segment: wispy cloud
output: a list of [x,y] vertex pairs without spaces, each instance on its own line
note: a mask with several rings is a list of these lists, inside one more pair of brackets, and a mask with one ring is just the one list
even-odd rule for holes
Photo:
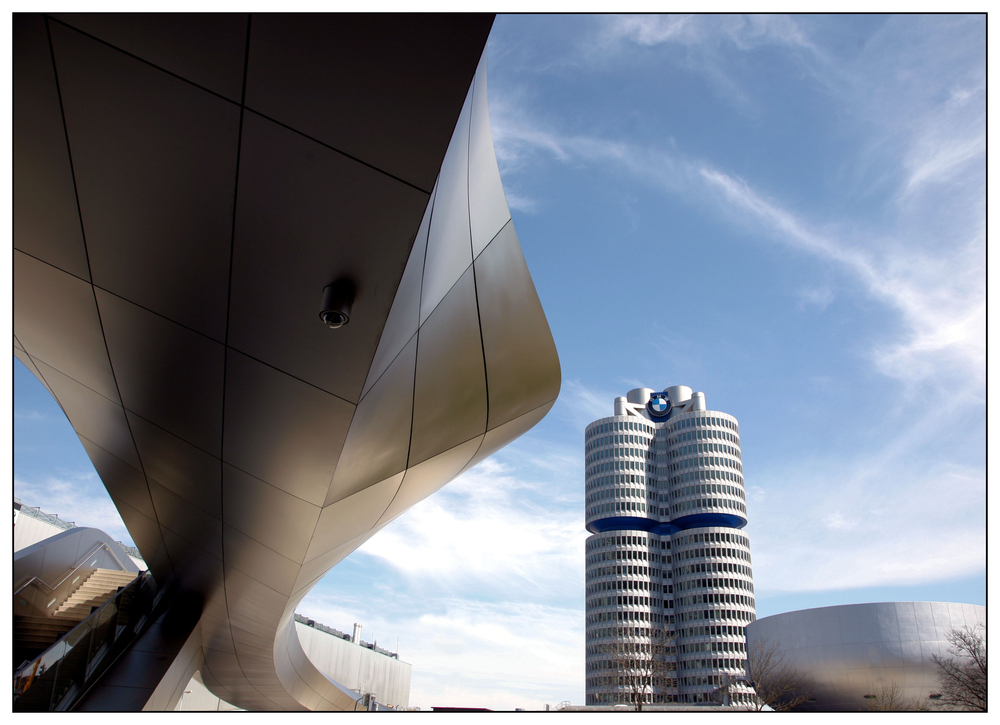
[[32,410],[16,409],[14,412],[14,418],[18,420],[29,421],[37,421],[46,420],[46,416],[39,412]]
[[960,253],[944,254],[921,248],[918,244],[904,248],[883,248],[881,258],[830,235],[815,230],[791,212],[761,196],[744,181],[705,166],[700,172],[709,185],[717,189],[726,202],[754,219],[775,238],[800,250],[836,263],[864,285],[870,294],[895,308],[901,315],[908,332],[901,341],[885,341],[878,344],[871,355],[882,373],[911,383],[918,382],[934,375],[942,367],[957,363],[965,374],[980,382],[985,376],[985,280],[977,263],[978,251],[985,252],[984,239],[973,229],[972,236],[953,240]]
[[[515,471],[492,458],[469,471],[438,494],[419,503],[362,546],[358,551],[374,557],[409,579],[435,582],[451,591],[463,590],[498,596],[514,587],[526,596],[543,596],[555,589],[574,591],[582,586],[582,573],[578,570],[586,534],[580,523],[580,512],[558,501],[559,488],[543,486],[546,475],[528,456]],[[552,471],[565,470],[565,464],[555,464]]]
[[811,307],[816,307],[822,312],[833,302],[836,296],[832,288],[828,286],[819,286],[817,287],[803,288],[797,291],[797,296],[800,301],[800,308]]
[[575,379],[563,380],[559,398],[557,404],[561,410],[554,411],[557,415],[561,412],[574,424],[581,430],[593,420],[610,415],[613,411],[613,400],[622,393],[589,387]]
[[95,471],[66,479],[50,477],[38,481],[15,478],[14,491],[24,504],[39,508],[46,513],[57,515],[80,526],[100,529],[114,538],[131,544],[132,540],[118,512]]
[[[710,204],[734,216],[734,224],[752,223],[765,236],[834,265],[861,283],[870,295],[899,312],[903,332],[887,329],[871,351],[872,361],[882,373],[912,385],[955,369],[982,385],[985,373],[985,224],[984,220],[985,176],[959,174],[969,164],[986,160],[980,89],[976,86],[956,91],[943,109],[917,104],[924,115],[910,119],[901,157],[894,159],[900,201],[894,226],[846,227],[839,221],[807,218],[739,177],[720,169],[710,161],[687,156],[672,143],[666,147],[639,145],[618,139],[540,129],[527,115],[500,99],[494,121],[498,152],[505,160],[508,172],[516,178],[519,169],[539,162],[598,167],[635,178],[667,193]],[[609,26],[619,35],[645,43],[703,33],[696,21],[673,18],[625,18],[612,19]],[[739,25],[746,38],[778,38],[795,45],[798,29]],[[908,208],[902,202],[933,184],[935,197]],[[940,218],[930,232],[922,231],[922,215],[935,214]],[[806,300],[824,309],[830,299],[815,292]],[[941,188],[951,182],[957,189]]]
[[721,41],[727,41],[740,50],[749,50],[763,45],[776,44],[807,48],[815,51],[815,47],[801,30],[793,17],[785,15],[742,15],[721,14],[717,15],[637,15],[609,16],[602,31],[607,42],[626,41],[645,46],[653,46],[665,43],[675,43],[688,46],[708,46]]

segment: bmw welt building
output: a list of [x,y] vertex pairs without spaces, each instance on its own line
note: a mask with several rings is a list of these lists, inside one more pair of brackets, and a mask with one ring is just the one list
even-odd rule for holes
[[[356,710],[359,694],[324,675],[308,658],[294,626],[294,607],[331,568],[406,510],[538,423],[556,400],[561,379],[556,349],[513,229],[493,149],[487,109],[485,44],[494,18],[489,15],[18,15],[13,16],[14,354],[47,388],[65,411],[150,570],[108,604],[15,677],[15,701],[46,709],[173,710],[195,672],[215,697],[248,710]],[[35,581],[40,602],[54,582]]]
[[746,656],[746,627],[756,618],[749,539],[740,531],[747,523],[738,420],[728,414],[707,409],[704,395],[684,386],[673,386],[659,393],[642,387],[614,400],[614,415],[591,422],[585,433],[586,528],[591,534],[586,543],[586,705],[601,706],[634,702],[644,676],[650,684],[642,695],[648,704],[721,702],[734,705],[746,704],[753,694],[742,681]]

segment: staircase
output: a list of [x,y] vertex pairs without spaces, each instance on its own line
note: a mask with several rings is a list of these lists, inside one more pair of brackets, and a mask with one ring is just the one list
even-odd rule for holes
[[137,573],[133,572],[98,569],[84,581],[54,613],[52,617],[69,619],[79,622],[86,618],[91,612],[94,607],[98,607],[106,602],[116,593],[118,588],[126,585],[136,577]]
[[59,607],[51,617],[35,616],[14,616],[13,663],[16,669],[23,661],[32,659],[46,650],[91,613],[94,607],[99,607],[110,599],[120,587],[125,586],[137,576],[136,572],[96,569]]

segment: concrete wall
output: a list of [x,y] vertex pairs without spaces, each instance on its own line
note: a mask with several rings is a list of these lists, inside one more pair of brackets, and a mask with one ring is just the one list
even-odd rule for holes
[[379,703],[396,707],[408,707],[411,672],[412,666],[408,663],[386,656],[313,628],[300,622],[295,622],[295,629],[304,652],[317,669],[343,686],[359,692],[371,692]]
[[67,529],[45,521],[40,520],[31,516],[15,510],[14,515],[14,551],[17,552],[50,537],[63,532]]

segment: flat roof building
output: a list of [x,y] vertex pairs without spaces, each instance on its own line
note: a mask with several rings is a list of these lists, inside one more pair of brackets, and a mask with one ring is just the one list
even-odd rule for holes
[[586,529],[592,534],[586,542],[586,705],[633,704],[638,696],[650,704],[720,702],[737,705],[748,702],[753,693],[742,681],[746,656],[745,627],[756,618],[749,539],[740,530],[748,523],[738,421],[729,414],[706,409],[705,394],[675,385],[661,392],[642,387],[614,400],[614,415],[594,421],[585,430]]

